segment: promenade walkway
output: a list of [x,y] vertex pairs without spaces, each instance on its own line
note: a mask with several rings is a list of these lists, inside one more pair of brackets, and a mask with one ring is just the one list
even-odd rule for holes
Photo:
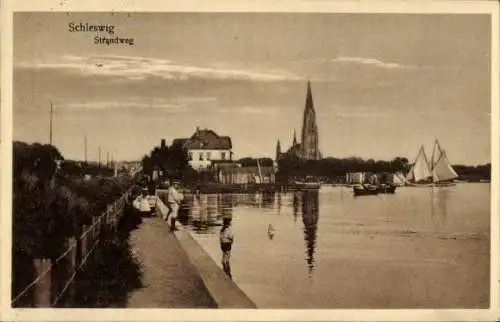
[[216,304],[193,265],[180,245],[175,235],[170,233],[166,224],[159,216],[144,218],[139,228],[131,232],[130,239],[131,248],[135,256],[141,264],[143,287],[129,294],[127,308],[215,308]]

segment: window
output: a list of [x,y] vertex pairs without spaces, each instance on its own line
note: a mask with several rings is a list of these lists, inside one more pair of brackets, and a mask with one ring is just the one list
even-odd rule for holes
[[199,160],[202,161],[203,159],[203,152],[200,152],[199,155]]
[[189,152],[189,160],[193,160],[193,152]]
[[224,160],[226,159],[226,153],[225,152],[221,152],[221,159]]
[[207,152],[207,160],[210,160],[211,158],[211,152]]

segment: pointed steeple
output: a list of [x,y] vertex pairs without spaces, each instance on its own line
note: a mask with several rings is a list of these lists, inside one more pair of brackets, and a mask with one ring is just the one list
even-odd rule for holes
[[294,128],[293,137],[293,142],[292,146],[298,145],[297,144],[296,131]]
[[278,161],[281,155],[281,146],[279,138],[277,141],[276,152],[276,156],[275,160]]
[[314,108],[310,81],[308,81],[307,87],[306,102],[304,110],[302,130],[301,137],[301,150],[302,158],[308,160],[317,160],[321,157],[319,156],[318,139],[318,129],[316,121],[316,114]]
[[314,109],[314,107],[312,95],[311,86],[310,81],[308,81],[307,90],[306,100],[306,104],[305,109]]

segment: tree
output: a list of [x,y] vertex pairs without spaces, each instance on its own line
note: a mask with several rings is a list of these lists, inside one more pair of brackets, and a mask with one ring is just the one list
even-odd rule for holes
[[257,160],[258,160],[261,167],[271,167],[275,164],[274,163],[273,159],[269,158],[257,158],[257,159],[249,157],[245,157],[238,160],[237,163],[238,163],[242,165],[242,167],[256,167],[257,165]]

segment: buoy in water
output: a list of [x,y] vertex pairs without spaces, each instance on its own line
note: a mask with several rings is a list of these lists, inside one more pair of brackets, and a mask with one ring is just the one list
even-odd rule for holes
[[270,224],[269,223],[268,230],[268,236],[270,240],[272,240],[274,236],[274,231],[275,231],[274,227]]

